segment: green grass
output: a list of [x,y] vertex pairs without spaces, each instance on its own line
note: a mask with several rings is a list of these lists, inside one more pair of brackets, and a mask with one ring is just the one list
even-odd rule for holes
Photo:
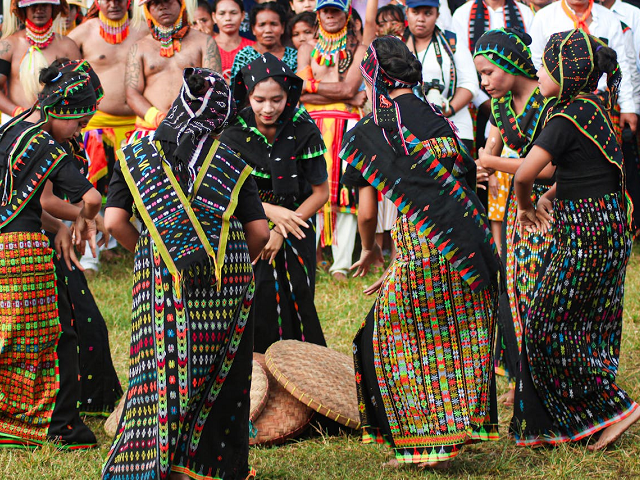
[[[561,479],[604,478],[621,479],[640,477],[640,427],[636,425],[612,448],[604,452],[591,453],[582,445],[564,445],[558,448],[529,449],[515,446],[505,433],[511,412],[501,406],[500,413],[502,437],[500,441],[465,447],[447,472],[421,472],[408,468],[397,470],[382,469],[381,464],[391,457],[386,447],[361,444],[357,433],[329,436],[317,430],[303,440],[295,441],[283,446],[270,448],[252,448],[249,461],[257,470],[259,479],[347,479],[359,480],[380,479],[399,480],[429,477],[456,478],[557,478]],[[81,480],[98,478],[102,462],[108,451],[110,440],[104,432],[102,419],[86,418],[87,423],[98,436],[101,448],[83,452],[61,452],[49,446],[34,451],[0,450],[0,480],[18,479],[39,480]],[[373,276],[350,280],[348,284],[335,284],[327,274],[319,273],[317,283],[316,302],[329,346],[346,354],[351,355],[351,341],[374,300],[361,294],[364,286],[373,281]],[[109,328],[113,360],[122,381],[126,383],[129,345],[130,295],[132,256],[105,265],[100,275],[90,283]],[[636,399],[640,399],[640,250],[634,250],[627,274],[624,327],[619,383]],[[499,379],[499,395],[507,388],[504,379]]]

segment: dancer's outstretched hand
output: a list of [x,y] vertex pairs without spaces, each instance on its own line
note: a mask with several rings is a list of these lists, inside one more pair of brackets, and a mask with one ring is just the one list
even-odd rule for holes
[[275,229],[278,227],[274,227],[271,231],[269,240],[267,244],[263,249],[260,255],[253,261],[254,266],[260,259],[268,261],[271,264],[282,247],[284,242],[284,236]]
[[93,257],[96,258],[97,254],[96,236],[97,230],[95,219],[87,219],[81,213],[77,218],[71,230],[72,234],[72,239],[78,249],[83,256],[85,252],[85,242],[88,241]]
[[100,247],[107,245],[110,239],[110,235],[104,224],[104,219],[102,215],[98,214],[95,218],[97,231],[103,234],[97,245]]
[[351,271],[356,270],[352,277],[364,276],[367,274],[372,264],[376,262],[384,263],[384,258],[380,246],[375,242],[373,248],[369,250],[362,249],[360,259],[351,266],[350,269]]
[[494,170],[485,168],[477,165],[476,176],[477,188],[487,190],[487,186],[486,183],[489,179],[495,172]]
[[75,253],[74,246],[72,240],[72,235],[70,229],[65,225],[61,223],[54,240],[54,246],[58,259],[63,258],[65,263],[70,271],[73,270],[72,263],[81,271],[85,271],[80,263]]
[[300,239],[307,237],[302,229],[310,226],[301,218],[301,214],[287,208],[281,206],[263,203],[265,213],[278,230],[286,239],[289,233]]
[[542,196],[537,203],[536,215],[546,222],[548,231],[553,221],[553,204],[551,200],[544,196]]
[[384,272],[374,283],[366,287],[362,292],[366,295],[372,295],[376,293],[380,288],[386,276],[386,272]]

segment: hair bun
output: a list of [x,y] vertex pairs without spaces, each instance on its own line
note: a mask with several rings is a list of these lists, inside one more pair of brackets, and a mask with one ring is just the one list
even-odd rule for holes
[[515,27],[507,27],[509,28],[505,28],[505,32],[512,34],[518,37],[524,44],[528,46],[532,44],[532,39],[530,35],[523,30],[519,28]]
[[374,40],[377,54],[380,64],[387,74],[393,78],[400,80],[406,83],[413,84],[420,82],[422,78],[422,64],[416,57],[406,46],[403,42],[394,37],[388,36],[386,37],[380,37]]
[[40,73],[39,78],[40,83],[45,84],[45,85],[54,83],[59,80],[62,74],[56,66],[50,66],[45,68],[41,69]]
[[408,69],[421,73],[423,67],[420,61],[414,56],[415,57],[411,60],[410,60],[408,65]]
[[594,57],[594,61],[596,68],[602,72],[609,74],[613,73],[618,66],[617,55],[616,51],[609,47],[601,45],[599,45],[595,48]]
[[194,73],[189,75],[186,80],[188,88],[192,95],[199,95],[205,92],[208,87],[206,78],[200,74]]

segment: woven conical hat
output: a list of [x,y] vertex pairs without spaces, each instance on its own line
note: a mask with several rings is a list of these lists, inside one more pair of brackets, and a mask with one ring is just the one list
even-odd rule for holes
[[266,405],[268,400],[268,392],[269,388],[267,375],[265,371],[258,361],[253,360],[252,377],[251,381],[250,402],[250,419],[253,423],[259,417]]
[[356,429],[360,428],[360,421],[353,363],[351,357],[325,347],[295,340],[285,340],[274,343],[265,353],[267,367],[276,380],[293,396],[303,403],[319,413],[345,426]]
[[288,393],[273,377],[266,368],[264,354],[254,353],[254,360],[260,363],[268,377],[269,388],[268,401],[263,411],[253,423],[257,431],[257,438],[250,438],[250,445],[274,445],[279,444],[302,433],[306,429],[313,414],[313,410],[301,403]]

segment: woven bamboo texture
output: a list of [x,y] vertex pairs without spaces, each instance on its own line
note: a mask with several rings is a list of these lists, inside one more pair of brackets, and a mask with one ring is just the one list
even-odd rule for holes
[[257,438],[250,438],[250,445],[275,445],[283,443],[288,439],[301,434],[307,427],[313,415],[313,410],[300,402],[292,396],[275,380],[266,367],[264,355],[254,352],[254,360],[259,362],[267,376],[269,385],[268,390],[268,401],[263,411],[253,423],[257,431]]
[[265,355],[267,368],[279,383],[294,397],[315,411],[345,426],[356,429],[360,429],[360,423],[353,361],[351,357],[322,346],[295,340],[284,340],[275,343],[267,350]]
[[267,374],[259,362],[253,360],[251,385],[250,398],[250,419],[253,423],[260,416],[266,405],[269,397],[268,392],[269,387]]

